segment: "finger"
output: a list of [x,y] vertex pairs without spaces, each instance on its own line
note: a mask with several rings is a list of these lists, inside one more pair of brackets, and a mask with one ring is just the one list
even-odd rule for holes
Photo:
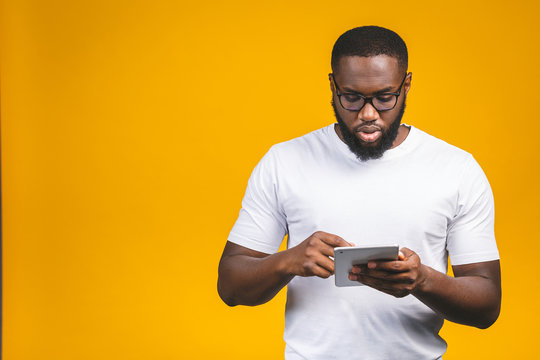
[[351,272],[355,274],[359,274],[363,272],[367,269],[367,265],[353,265],[351,271]]
[[404,258],[408,258],[415,254],[415,252],[406,247],[404,247],[400,249],[400,252],[403,254]]
[[327,233],[321,231],[318,231],[312,235],[318,238],[325,243],[331,246],[332,247],[348,247],[352,246],[352,244],[346,241],[338,235]]
[[334,251],[334,247],[331,246],[325,243],[321,243],[320,248],[320,250],[319,248],[321,254],[327,257],[334,257],[335,255]]
[[315,266],[312,271],[313,275],[323,278],[327,278],[331,276],[333,273],[324,268],[320,266]]
[[396,261],[370,261],[367,265],[367,270],[380,270],[388,272],[396,273],[405,272],[410,270],[410,266],[407,262],[402,260]]
[[328,244],[319,238],[318,237],[314,237],[315,241],[311,241],[309,244],[310,250],[314,252],[313,256],[317,256],[320,254],[326,257],[333,257],[335,256],[334,251],[334,247]]
[[363,274],[355,275],[356,280],[364,284],[373,288],[391,295],[396,296],[399,294],[402,296],[407,290],[408,282],[396,282],[385,279],[374,278]]
[[333,274],[335,270],[334,261],[325,256],[320,256],[315,262],[318,266],[328,271],[332,274]]
[[409,284],[414,283],[414,279],[411,278],[411,274],[406,272],[399,273],[385,272],[387,271],[371,270],[369,269],[358,274],[367,278],[372,279],[378,281],[386,282],[394,284]]

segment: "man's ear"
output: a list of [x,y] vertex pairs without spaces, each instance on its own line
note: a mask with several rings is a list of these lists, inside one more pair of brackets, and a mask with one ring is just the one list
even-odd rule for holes
[[332,73],[331,73],[327,76],[329,76],[330,87],[333,94],[336,92],[333,79]]
[[409,72],[406,79],[405,80],[404,86],[405,90],[405,95],[407,95],[411,87],[412,77],[412,72]]

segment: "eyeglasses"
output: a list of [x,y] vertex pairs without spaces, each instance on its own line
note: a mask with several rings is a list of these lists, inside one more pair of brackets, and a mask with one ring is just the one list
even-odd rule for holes
[[399,87],[398,92],[377,94],[377,95],[369,97],[356,93],[341,93],[341,92],[335,80],[333,72],[329,76],[333,82],[336,88],[338,97],[340,104],[345,110],[354,111],[359,111],[364,107],[366,103],[369,103],[379,112],[391,110],[395,107],[403,85],[405,80],[409,74],[408,72],[403,79]]

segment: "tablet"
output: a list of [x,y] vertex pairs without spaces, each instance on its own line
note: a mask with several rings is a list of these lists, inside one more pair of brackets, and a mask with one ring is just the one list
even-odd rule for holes
[[338,247],[334,248],[335,274],[335,285],[340,287],[349,286],[358,286],[363,284],[357,281],[350,281],[348,277],[353,265],[367,264],[368,261],[373,260],[398,260],[399,245],[385,245],[383,246],[373,246],[351,247]]

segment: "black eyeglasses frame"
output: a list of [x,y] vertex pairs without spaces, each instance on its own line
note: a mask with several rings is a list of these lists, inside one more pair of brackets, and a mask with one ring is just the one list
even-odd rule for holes
[[[345,93],[341,93],[341,91],[335,80],[334,74],[330,72],[329,76],[334,85],[336,89],[336,94],[338,97],[339,102],[342,108],[348,111],[358,112],[362,110],[364,106],[368,103],[376,110],[379,112],[389,111],[395,108],[401,92],[404,83],[406,79],[411,73],[409,71],[404,77],[399,87],[397,92],[393,92],[383,93],[368,97],[356,92],[352,93],[349,92]],[[345,107],[342,103],[341,98],[342,95],[353,95],[361,97],[364,101],[363,105],[358,109],[349,109]],[[391,108],[387,109],[379,110],[372,102],[373,98],[380,96],[386,96],[391,95],[395,96],[395,103]]]

